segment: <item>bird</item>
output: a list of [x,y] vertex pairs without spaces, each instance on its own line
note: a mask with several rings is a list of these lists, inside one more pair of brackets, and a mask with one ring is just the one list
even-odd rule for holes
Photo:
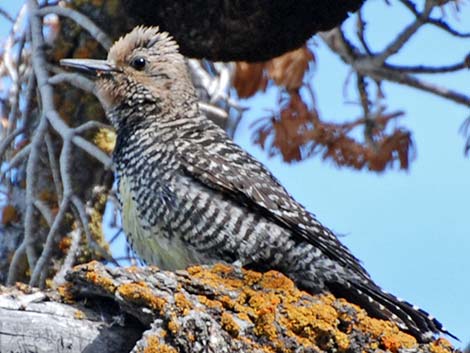
[[96,94],[117,133],[113,159],[117,180],[123,227],[133,249],[144,262],[168,270],[182,269],[191,265],[223,262],[261,271],[277,270],[287,275],[299,286],[314,294],[328,292],[361,306],[370,316],[391,321],[423,342],[428,342],[440,332],[456,338],[444,328],[440,322],[423,310],[383,290],[372,279],[361,263],[339,239],[310,212],[292,197],[268,169],[229,138],[225,131],[210,120],[199,108],[198,98],[185,60],[172,36],[156,27],[138,26],[115,42],[109,51],[106,60],[82,59],[61,59],[61,65],[95,77]]

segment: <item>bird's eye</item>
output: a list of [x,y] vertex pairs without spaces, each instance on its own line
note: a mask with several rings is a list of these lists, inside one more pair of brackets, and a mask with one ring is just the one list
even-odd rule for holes
[[136,57],[138,58],[134,58],[131,62],[131,66],[137,70],[142,70],[144,69],[146,64],[146,60],[142,57]]

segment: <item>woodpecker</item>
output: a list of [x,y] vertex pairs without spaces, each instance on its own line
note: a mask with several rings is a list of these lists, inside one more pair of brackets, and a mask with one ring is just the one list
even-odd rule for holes
[[194,264],[232,263],[258,270],[274,269],[283,272],[300,286],[313,293],[329,292],[361,306],[372,316],[393,321],[402,329],[424,342],[441,332],[451,335],[438,321],[424,311],[382,290],[371,278],[360,262],[338,239],[334,234],[293,198],[272,174],[259,162],[233,142],[224,131],[205,116],[198,106],[198,100],[185,60],[171,36],[155,27],[137,27],[112,45],[106,60],[78,59],[63,59],[60,64],[95,75],[97,95],[117,133],[117,140],[113,156],[122,211],[123,227],[134,250],[145,262],[169,270],[181,269]]

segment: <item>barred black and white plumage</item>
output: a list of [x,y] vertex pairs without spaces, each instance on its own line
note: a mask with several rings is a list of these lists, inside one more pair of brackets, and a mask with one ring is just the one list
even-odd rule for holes
[[422,310],[383,291],[372,280],[360,263],[328,228],[324,226],[289,194],[266,168],[229,139],[225,132],[208,119],[199,109],[197,97],[183,58],[178,52],[178,47],[168,34],[153,28],[138,27],[113,45],[106,61],[65,59],[62,64],[97,74],[97,94],[117,132],[117,144],[113,155],[118,178],[124,228],[137,254],[149,264],[155,264],[164,269],[176,269],[199,263],[208,264],[223,261],[261,270],[277,269],[289,276],[299,285],[314,293],[329,291],[363,307],[370,315],[393,321],[422,341],[430,340],[438,332],[448,333],[439,322]]

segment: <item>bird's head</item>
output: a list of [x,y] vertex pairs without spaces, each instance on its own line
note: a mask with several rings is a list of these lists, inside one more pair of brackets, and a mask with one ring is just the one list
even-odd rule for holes
[[[145,27],[139,26],[115,42],[110,49],[106,60],[80,59],[64,59],[60,61],[61,65],[91,74],[96,77],[96,93],[107,113],[121,106],[132,107],[142,106],[147,103],[160,105],[160,109],[170,109],[174,106],[185,104],[194,97],[194,88],[191,82],[184,58],[178,51],[178,45],[168,33],[159,31],[159,27]],[[123,122],[113,121],[117,125]]]

